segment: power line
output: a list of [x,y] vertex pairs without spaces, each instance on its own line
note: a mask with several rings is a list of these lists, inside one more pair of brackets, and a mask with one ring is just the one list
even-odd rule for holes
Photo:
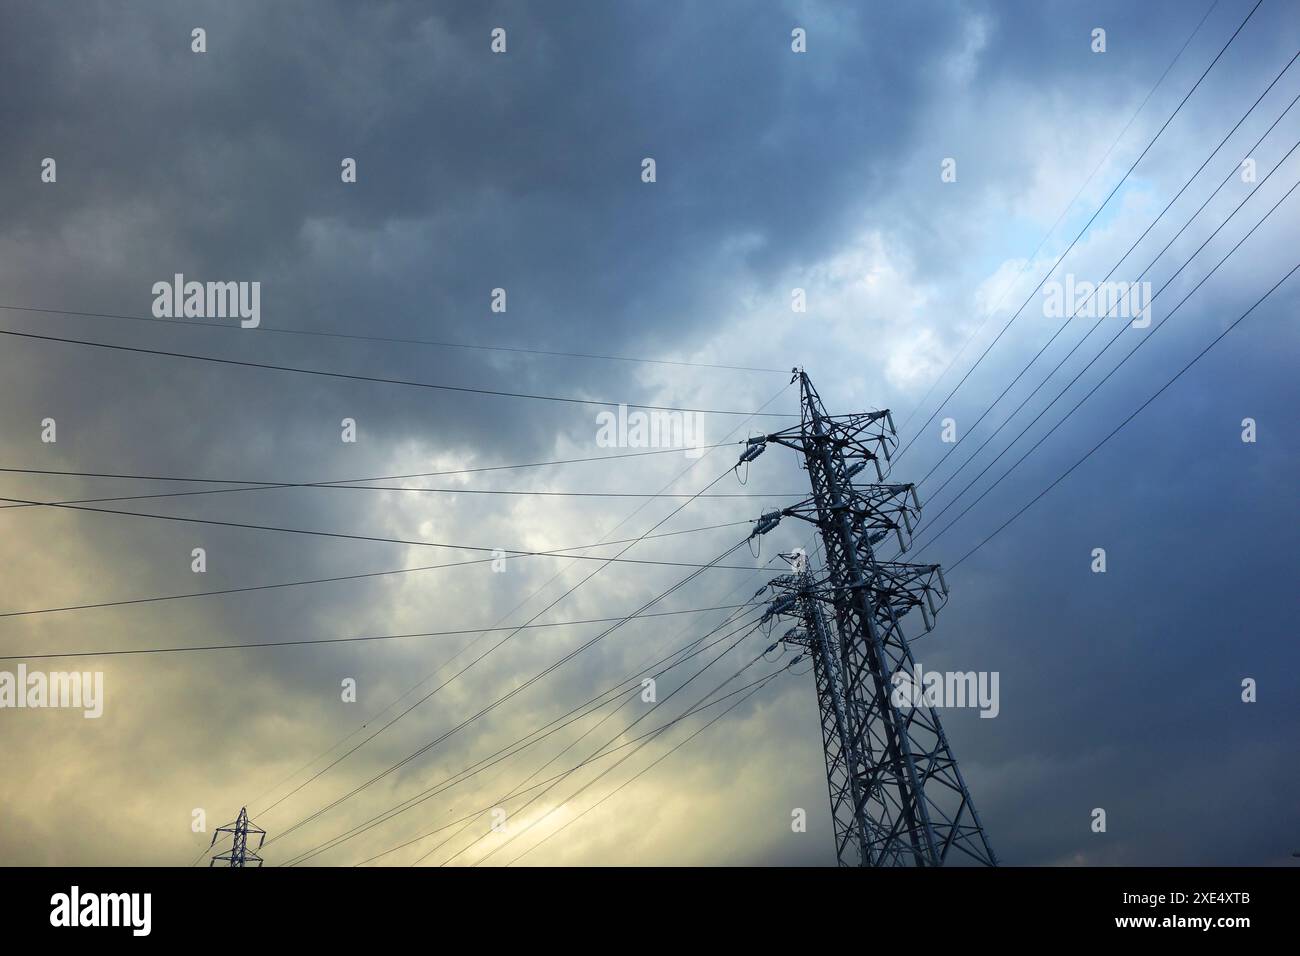
[[[658,449],[568,459],[500,465],[417,473],[309,482],[279,482],[266,480],[223,478],[209,478],[163,475],[151,475],[105,472],[88,472],[47,469],[0,467],[0,473],[150,481],[258,486],[269,488],[284,488],[350,486],[360,483],[475,474],[487,472],[569,464],[598,462],[655,455],[682,453],[684,448],[662,448]],[[705,452],[736,443],[729,441],[690,447]],[[231,488],[213,492],[252,490],[248,488]]]
[[[626,695],[624,701],[541,765],[519,784],[512,788],[506,799],[508,799],[534,779],[548,767],[560,759],[587,737],[615,715],[635,697]],[[735,620],[743,616],[736,610],[725,616],[723,620],[716,625],[712,631],[700,638],[696,639],[664,660],[697,646],[714,633],[726,627]],[[427,852],[426,856],[436,852],[449,842],[457,838],[471,825],[468,821],[462,828],[446,837]],[[648,658],[640,666],[638,671],[623,683],[631,683],[658,665],[649,663]],[[765,588],[760,588],[746,605],[752,609],[755,602]],[[617,698],[612,698],[587,711],[593,714],[598,708],[614,702]],[[682,629],[674,636],[674,641],[678,640],[689,630],[689,626]],[[729,600],[739,589],[740,585],[730,591],[724,600]],[[728,634],[715,643],[721,643],[732,635]],[[690,655],[702,652],[708,648],[701,648]],[[654,676],[656,680],[662,676],[662,672]],[[674,668],[685,660],[673,664]]]
[[[738,646],[758,628],[762,621],[756,623],[728,646],[719,651],[717,655],[697,670],[662,699],[657,699],[650,708],[617,732],[611,740],[598,747],[594,753],[598,753],[619,737],[624,735],[649,715],[663,706],[677,694]],[[540,767],[507,794],[505,799],[521,788],[588,736],[613,717],[633,698],[629,698],[624,704],[612,711],[570,744],[548,762]],[[484,834],[444,861],[441,865],[445,865],[475,845],[487,835]],[[520,810],[525,810],[536,801],[546,796],[554,787],[550,787],[533,796]],[[432,852],[432,850],[413,861],[412,866],[417,865]],[[746,668],[762,658],[759,654]],[[743,667],[733,678],[743,672]]]
[[[720,370],[775,373],[786,373],[782,369],[610,355],[464,343],[396,337],[376,336],[290,328],[270,328],[259,325],[255,331],[259,333],[306,336],[351,340],[420,345],[443,348],[514,353],[553,357],[562,357]],[[233,326],[187,318],[183,321],[122,314],[20,306],[0,304],[0,310],[39,314],[48,314],[154,323],[173,327],[218,329],[246,333],[246,329],[237,329]]]
[[[984,450],[1053,377],[1074,354],[1111,315],[1118,303],[1110,307],[1071,349],[1063,356],[1049,373],[1019,404],[1011,413],[951,475],[928,497],[932,500]],[[1122,325],[1118,333],[1088,362],[1062,391],[1038,413],[1036,417],[978,475],[936,514],[934,520],[942,516],[972,485],[1044,415],[1055,403],[1109,348],[1123,331]],[[1300,145],[1298,140],[1284,157],[1280,160],[1251,193],[1246,196],[1169,278],[1152,297],[1152,302],[1162,294],[1205,247],[1235,216]],[[1237,167],[1235,165],[1228,175],[1151,261],[1135,281],[1140,281],[1186,230],[1232,177]],[[1271,210],[1247,232],[1242,242],[1271,215]],[[1300,99],[1299,93],[1287,109],[1287,113]],[[1250,153],[1262,142],[1262,138],[1251,147]],[[1285,116],[1285,112],[1275,121],[1274,126]],[[1214,268],[1222,264],[1223,259]]]
[[[624,743],[596,759],[602,759],[630,746],[634,746],[643,739],[655,736],[698,712],[714,707],[757,686],[764,685],[772,680],[782,672],[775,674],[767,675],[755,681],[704,705],[697,710],[688,711],[638,737]],[[456,825],[479,816],[491,810],[489,806],[452,821],[406,843],[383,852],[355,865],[361,866],[390,853]],[[532,786],[529,790],[540,788],[554,780],[562,778],[580,769],[582,765],[577,765]],[[324,847],[283,865],[294,866],[332,847]]]
[[1160,137],[1249,21],[1264,0],[1258,0],[1211,62],[1203,72],[1112,190],[1076,236],[1039,281],[1029,295],[982,353],[912,438],[894,458],[895,462],[911,447],[919,434],[925,430],[943,407],[947,404],[994,347],[1037,293],[1042,285],[1079,241]]
[[[696,638],[657,661],[644,666],[635,674],[619,682],[542,726],[534,729],[522,737],[448,777],[433,789],[440,793],[448,790],[551,736],[607,703],[602,699],[640,689],[636,686],[624,687],[639,679],[644,674],[684,654],[680,659],[666,666],[660,673],[666,673],[712,647],[730,638],[736,630],[724,635],[711,643],[698,646],[737,617],[733,613],[703,636]],[[270,789],[276,789],[359,732],[353,732]],[[390,708],[396,700],[372,716],[371,720]],[[754,596],[748,604],[752,611],[756,609]],[[366,728],[364,723],[358,730]],[[202,852],[195,862],[202,858]],[[408,695],[409,691],[397,700]]]
[[342,485],[334,484],[290,486],[280,484],[198,491],[154,493],[141,495],[115,496],[38,502],[33,504],[18,504],[0,505],[0,510],[63,505],[108,503],[199,496],[225,492],[255,491],[289,487],[312,487],[330,490],[352,490],[463,495],[475,495],[525,497],[592,498],[625,498],[668,499],[697,497],[707,499],[732,499],[804,497],[802,492],[745,492],[715,493],[693,496],[688,493],[640,492],[605,492],[514,489],[476,489],[452,487],[398,487],[367,485]]
[[[641,606],[621,621],[604,630],[558,660],[494,700],[441,735],[426,743],[404,758],[345,794],[280,832],[276,840],[309,823],[438,745],[474,721],[487,714],[593,646],[624,623],[635,618],[700,575],[704,571],[746,543],[741,541],[722,552],[709,564],[696,569],[672,586]],[[364,741],[267,809],[271,809],[339,763],[362,745]],[[480,660],[514,637],[516,629],[449,680],[454,680]],[[422,702],[422,698],[366,740],[372,739]],[[529,621],[562,601],[584,582],[580,582]]]
[[[1139,348],[1153,337],[1181,307],[1272,214],[1300,185],[1298,180],[1195,285],[1160,322],[1154,326],[1149,334],[1139,339],[1137,345],[1113,368],[1087,392],[1081,400],[1043,435],[1026,454],[996,480],[944,528],[926,540],[921,547],[929,545],[960,520],[981,500],[1052,434],[1134,354]],[[950,507],[1032,427],[1118,339],[1124,328],[1122,324],[1119,331],[1075,376],[1037,416],[942,510],[940,515]],[[1226,219],[1180,268],[1180,273],[1226,223]],[[1256,194],[1252,192],[1243,203]],[[1299,140],[1292,151],[1300,145]]]
[[[347,581],[474,565],[500,560],[514,560],[528,555],[514,554],[499,558],[489,557],[413,567],[285,582],[176,594],[4,612],[0,612],[0,618],[15,617],[163,602],[188,599]],[[682,530],[648,535],[641,538],[614,539],[587,545],[553,549],[547,552],[547,556],[568,557],[567,552],[622,544],[634,541],[655,539],[704,532],[754,523],[747,519]]]
[[1069,468],[1025,505],[1010,518],[952,565],[950,569],[955,569],[1000,533],[1055,487],[1120,431],[1235,328],[1281,285],[1300,268],[1298,262],[1262,296],[1217,336],[1158,390]]
[[[498,626],[385,635],[373,635],[343,638],[324,638],[266,642],[80,651],[0,656],[0,661],[45,659],[79,657],[99,657],[247,649],[289,647],[386,641],[419,638],[446,637],[514,630],[565,627],[625,620],[623,617],[606,617],[554,622],[534,623],[516,626]],[[722,605],[711,607],[658,612],[643,614],[638,618],[652,618],[704,613],[721,610],[736,610],[750,605]]]
[[1067,214],[1103,166],[1184,52],[1218,4],[1219,0],[1213,0],[1192,31],[1134,112],[1101,159],[1064,208],[1017,273],[1004,288],[1001,294],[978,327],[965,341],[901,424],[899,430],[904,432],[914,416],[925,404],[936,387],[947,375],[970,344],[983,330],[1001,305],[1010,291],[1027,271],[1048,239],[1053,235]]
[[186,360],[347,380],[421,388],[461,393],[600,407],[618,407],[659,412],[790,418],[790,413],[753,413],[741,410],[722,410],[609,401],[545,395],[372,376],[254,362],[179,352],[107,343],[4,329],[0,329],[1,335],[162,357],[178,358]]
[[[1065,330],[1080,311],[1096,298],[1097,293],[1162,219],[1252,113],[1259,104],[1300,56],[1298,51],[1229,131],[1161,211],[1115,263],[1097,286],[1070,314],[992,402],[984,410],[967,430],[968,434],[973,432]],[[960,439],[948,447],[939,459],[916,484],[920,485],[927,481],[961,443]],[[1222,188],[1222,183],[1162,250],[1161,255],[1183,232]],[[1160,257],[1158,254],[1135,281],[1140,281]],[[1275,127],[1292,107],[1288,106],[1269,129]],[[1264,137],[1246,152],[1248,156]],[[1225,181],[1233,175],[1231,170]]]
[[[387,712],[391,707],[398,703],[434,677],[444,668],[483,638],[486,634],[480,633],[463,647],[447,661],[396,698],[378,712],[380,714]],[[705,458],[709,457],[717,447],[722,447],[748,422],[747,418],[729,432],[723,442],[709,447],[702,458],[692,462],[664,485],[660,490],[665,491],[691,471]],[[496,624],[502,624],[516,611],[521,609],[534,597],[557,580],[565,569],[556,571],[552,577],[533,591],[530,595],[510,610],[497,619]],[[553,602],[528,621],[533,621],[538,616],[556,605],[597,575],[607,565],[603,565],[576,585],[568,589],[559,600]],[[651,533],[679,512],[685,506],[680,506],[665,518],[661,520],[636,539],[629,539],[633,543],[659,536]],[[332,746],[324,753],[314,758],[303,768],[291,775],[288,779],[292,779],[299,772],[334,750],[341,744],[352,738],[361,729],[365,729],[366,723]],[[640,504],[605,534],[612,534],[647,507],[649,503],[648,499]],[[791,383],[787,383],[756,409],[761,412],[771,404],[779,399],[789,388]],[[505,642],[500,642],[469,665],[470,668],[479,661],[490,654]],[[416,703],[417,705],[435,695],[449,680]],[[399,720],[414,709],[409,708],[394,719]],[[451,679],[454,680],[469,668],[465,668]],[[271,789],[277,789],[287,780],[282,782]],[[727,596],[734,593],[735,589]],[[610,544],[616,542],[604,542]]]
[[[281,836],[309,822],[384,776],[392,772],[465,726],[473,720],[494,708],[582,651],[593,645],[619,625],[616,624],[591,640],[550,668],[517,686],[509,693],[441,737],[427,744],[400,762],[333,803],[300,821],[288,830],[282,832]],[[414,709],[510,640],[518,633],[517,628],[476,658],[450,678],[403,711],[366,739],[267,808],[269,810],[306,786],[345,759],[366,743],[400,720]],[[709,564],[701,567],[639,609],[632,616],[646,609],[684,584],[692,580],[711,565],[715,565],[740,546],[741,542],[723,552]],[[564,600],[605,568],[612,559],[608,559],[605,564],[571,587],[526,622],[530,623]],[[646,532],[648,534],[664,524],[688,505],[689,501],[680,505]],[[724,472],[708,483],[701,491],[706,491],[728,473]],[[634,541],[620,552],[620,556],[636,545]]]
[[[555,732],[560,730],[577,719],[584,717],[585,713],[580,714],[571,721],[565,721],[564,717],[567,718],[581,710],[585,709],[586,713],[592,713],[608,702],[612,702],[613,698],[607,701],[602,701],[602,698],[606,697],[623,685],[638,679],[641,675],[646,674],[647,670],[651,670],[672,658],[683,652],[690,649],[706,640],[710,636],[728,626],[728,624],[739,617],[745,617],[742,615],[738,614],[738,610],[742,609],[742,607],[753,606],[753,602],[763,590],[762,587],[746,605],[741,605],[738,609],[727,615],[720,623],[715,625],[714,630],[707,633],[704,637],[699,637],[682,648],[674,652],[654,663],[650,663],[650,665],[642,665],[641,669],[631,676],[613,687],[605,691],[585,702],[585,704],[581,704],[566,713],[561,715],[545,727],[540,728],[531,732],[522,739],[525,740],[530,736],[537,733],[546,730],[546,733],[544,734],[536,740],[530,741],[530,743],[522,745],[518,748],[514,750],[510,754],[506,754],[507,757],[513,756],[517,753],[542,739],[547,736],[549,736]],[[493,765],[498,762],[492,758],[497,757],[505,751],[512,748],[514,744],[510,744],[494,753],[476,765],[479,769],[473,770],[471,774],[467,769],[459,772],[467,775],[467,777],[463,777],[448,785],[444,779],[442,784],[440,784],[413,797],[408,797],[408,799],[403,801],[404,804],[411,804],[412,800],[419,804],[426,799],[430,799],[430,797],[436,796],[440,793],[444,792],[452,786],[456,786],[456,784],[463,783],[468,777],[472,777],[481,771],[487,769],[487,766]],[[690,658],[697,656],[697,654],[702,653],[711,648],[711,646],[722,643],[737,632],[741,628],[737,628],[737,630],[734,630],[725,635],[718,640],[714,641],[714,643],[703,646],[694,650],[685,657],[680,659],[662,671],[659,676],[672,669],[680,665]],[[607,717],[602,719],[602,721],[596,724],[587,731],[566,747],[548,761],[541,766],[529,779],[536,776],[537,773],[541,773],[541,770],[545,770],[545,767],[549,765],[560,757],[575,745],[581,741],[585,736],[589,734],[601,725],[608,717],[612,717],[612,713],[605,716]],[[370,829],[370,826],[376,826],[384,821],[388,818],[390,818],[390,812],[386,812],[377,817],[373,817],[362,829]],[[461,826],[461,830],[459,830],[444,840],[435,847],[429,852],[434,852],[449,840],[454,838],[460,834],[465,829]],[[733,588],[731,592],[728,592],[727,597],[730,597],[738,591],[739,584],[737,588]],[[561,721],[564,721],[557,727],[553,725]],[[546,728],[551,726],[551,730],[547,730]],[[408,807],[402,809],[409,809],[409,805]],[[468,826],[467,822],[464,826]]]
[[[693,674],[624,727],[619,730],[607,741],[599,746],[588,757],[593,757],[599,754],[621,737],[627,734],[643,720],[656,711],[689,685],[748,638],[753,631],[749,631],[721,651]],[[533,821],[482,856],[474,865],[478,865],[540,823],[562,806],[636,754],[640,748],[632,750],[619,761],[607,768],[599,775],[538,819]],[[696,702],[697,706],[705,702],[733,680],[762,660],[764,655],[761,653],[756,655],[733,674]],[[538,800],[542,799],[561,783],[557,782],[534,796],[520,808],[521,812]],[[478,842],[477,840],[442,863],[445,865]],[[416,865],[425,858],[421,856],[412,865]],[[775,644],[767,650],[774,649]],[[483,839],[486,834],[478,839]]]
[[505,866],[511,866],[583,817],[588,813],[646,774],[655,767],[755,695],[769,682],[787,670],[792,665],[788,664],[785,669],[769,675],[752,686],[752,690],[737,699],[729,706],[639,771],[626,781],[547,835],[535,844],[510,860]]
[[[727,625],[725,620],[707,634],[664,658],[659,662],[618,683],[574,708],[466,768],[449,775],[438,783],[400,801],[397,805],[343,831],[310,849],[297,854],[294,860],[302,860],[339,845],[448,790],[549,737],[571,724],[594,712],[619,695],[637,690],[637,686],[624,687],[635,682],[641,675],[700,643]],[[752,623],[741,625],[712,643],[695,648],[659,673],[665,673],[733,636],[737,632],[757,625]],[[277,840],[290,831],[277,835]]]
[[[307,762],[278,783],[259,795],[258,801],[268,793],[278,789],[303,771],[309,768],[323,757],[334,751],[340,745],[355,736],[360,730],[364,730],[368,724],[406,697],[438,672],[446,667],[453,660],[471,646],[473,642],[463,648],[431,674],[421,680],[405,692],[376,712],[356,729]],[[711,631],[702,637],[695,639],[691,642],[657,661],[644,665],[641,671],[598,695],[586,703],[589,704],[617,691],[623,685],[640,677],[646,670],[655,668],[698,645],[723,627],[737,616],[737,612],[733,612]],[[587,704],[582,704],[540,728],[536,728],[520,740],[518,749],[500,759],[505,759],[532,745],[537,743],[568,725],[573,720],[563,720],[582,709]],[[452,786],[465,780],[492,765],[501,761],[491,759],[499,756],[515,745],[511,744],[474,765],[452,776],[466,774],[450,786]],[[671,670],[697,654],[702,652],[726,639],[730,635],[726,635],[711,644],[698,648],[665,668],[664,672]],[[736,606],[740,608],[750,607],[751,612],[754,607],[754,598],[746,604]],[[541,736],[527,743],[522,743],[535,734],[541,734]],[[581,719],[582,713],[572,719],[574,720]],[[730,593],[734,594],[735,589]],[[651,615],[642,615],[647,617]]]
[[[294,858],[289,865],[294,865],[316,856],[325,851],[338,847],[344,842],[384,822],[445,791],[446,787],[439,786],[430,788],[422,793],[403,802],[406,806],[399,805],[372,819],[362,826],[356,827],[326,842],[301,853]],[[591,755],[560,773],[544,779],[533,785],[528,785],[526,780],[522,786],[514,788],[514,792],[503,801],[498,800],[494,806],[513,798],[545,787],[544,793],[549,791],[556,783],[565,779],[573,773],[595,761],[624,748],[624,746],[615,747],[605,753]],[[667,722],[646,735],[630,740],[628,744],[634,744],[654,736],[681,720],[711,704],[702,706],[698,702],[695,707],[690,708],[673,720]],[[446,828],[437,828],[437,829],[421,835],[366,859],[355,865],[360,866],[386,855],[414,844]],[[748,626],[746,630],[746,635],[751,632],[757,626],[757,622]],[[729,635],[709,646],[714,646],[729,638]],[[690,656],[695,656],[707,648],[701,648]],[[754,685],[747,685],[739,689],[738,693]],[[733,675],[723,683],[729,683],[737,675]],[[473,816],[465,820],[454,822],[472,822]],[[717,703],[727,698],[723,697],[712,703]],[[445,840],[432,850],[435,850],[446,842]],[[596,708],[592,708],[587,713],[594,713]],[[639,688],[630,688],[633,692]],[[676,663],[683,663],[684,659]],[[702,701],[708,699],[707,695]]]
[[[146,518],[165,521],[320,537],[465,551],[498,553],[502,556],[522,556],[566,557],[572,560],[698,568],[710,566],[691,563],[617,557],[608,558],[597,556],[568,554],[560,555],[555,552],[492,548],[483,546],[460,545],[416,539],[408,539],[284,527],[183,516],[164,515],[30,500],[18,498],[0,497],[0,501],[16,502],[84,512]],[[751,570],[745,566],[721,565],[721,569],[738,570]],[[714,483],[730,472],[722,474]],[[688,499],[683,506],[693,499]]]

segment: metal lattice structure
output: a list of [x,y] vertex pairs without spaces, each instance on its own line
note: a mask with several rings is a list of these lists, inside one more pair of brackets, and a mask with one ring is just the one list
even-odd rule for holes
[[[232,837],[232,844],[230,849],[224,853],[213,856],[210,862],[210,868],[220,863],[230,867],[263,866],[263,859],[254,851],[261,848],[267,832],[249,821],[246,807],[241,809],[235,822],[218,828],[214,833],[210,849],[215,845],[218,838],[222,833],[230,833]],[[257,846],[252,850],[247,849],[250,834],[258,837]]]
[[[997,863],[934,707],[897,705],[890,691],[916,674],[916,665],[901,623],[910,612],[919,611],[923,631],[929,631],[948,594],[939,566],[879,560],[875,546],[892,535],[906,552],[921,508],[914,485],[887,483],[890,457],[898,443],[889,411],[829,417],[806,372],[794,370],[801,389],[801,424],[751,440],[740,461],[752,461],[771,443],[801,452],[814,493],[805,502],[761,516],[753,534],[766,534],[785,517],[795,517],[817,526],[824,549],[824,569],[814,572],[801,555],[793,564],[794,572],[770,582],[776,594],[765,616],[793,618],[797,623],[784,640],[807,649],[813,659],[837,855],[840,865],[887,866],[937,866],[956,858],[991,866]],[[853,480],[871,465],[879,482],[859,485]]]

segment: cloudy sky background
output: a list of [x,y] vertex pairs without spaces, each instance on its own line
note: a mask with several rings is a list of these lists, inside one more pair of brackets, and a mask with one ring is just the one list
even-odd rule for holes
[[[262,330],[0,309],[0,329],[363,375],[618,402],[797,413],[789,374],[545,356],[275,333],[288,329],[779,369],[806,366],[832,413],[890,406],[908,444],[894,478],[917,481],[943,455],[939,419],[954,417],[963,440],[920,492],[935,515],[992,457],[989,450],[936,497],[934,491],[1093,323],[1077,318],[969,439],[968,428],[1056,329],[1036,297],[949,403],[938,406],[1111,191],[1254,4],[1220,0],[1142,110],[1132,118],[1210,5],[1206,3],[870,3],[10,4],[0,36],[0,305],[149,317],[154,282],[172,277],[262,282]],[[1054,491],[951,574],[952,599],[915,652],[924,668],[999,671],[1001,714],[945,712],[946,728],[998,856],[1010,864],[1272,864],[1300,849],[1300,691],[1294,635],[1297,277],[1289,282]],[[508,633],[351,644],[30,662],[32,667],[103,669],[108,693],[103,719],[56,711],[0,711],[0,863],[189,865],[211,836],[190,832],[195,807],[216,827],[245,805],[273,837],[423,746],[601,632],[591,624],[523,631],[309,786],[266,809],[310,774],[298,769],[355,732],[321,767]],[[0,336],[0,468],[312,483],[598,455],[596,408],[316,377]],[[798,666],[521,861],[526,863],[833,864],[814,688]],[[331,583],[118,607],[0,618],[5,655],[401,634],[524,623],[599,566],[540,557]],[[0,512],[0,609],[11,612],[418,567],[482,554],[22,506]],[[554,549],[643,534],[686,500],[288,488],[102,504],[118,510],[509,549]],[[1295,195],[1064,426],[920,557],[952,565],[1092,447],[1300,260]],[[495,752],[719,624],[718,611],[632,622],[394,773],[265,848],[281,864]],[[1300,6],[1266,0],[1059,269],[1095,281],[1106,274],[1299,48]],[[405,865],[453,834],[424,864],[475,862],[619,759],[592,764],[484,839],[493,806],[612,707],[310,862],[351,865],[472,813],[476,819],[378,861]],[[722,447],[697,460],[679,454],[394,482],[415,487],[692,495],[729,470],[738,450]],[[686,507],[656,531],[737,525],[638,543],[627,558],[704,564],[745,537],[747,521],[806,486],[791,454],[773,447],[739,480],[727,476]],[[1265,184],[1154,304],[1157,323],[1300,177],[1298,107],[1252,153]],[[1300,64],[1287,72],[1115,276],[1133,280],[1300,92]],[[544,622],[625,616],[691,573],[683,567],[613,563],[555,605]],[[754,557],[743,547],[655,607],[692,610],[746,601],[809,530],[787,521]],[[680,723],[485,862],[507,863],[664,753],[716,710]],[[3,473],[4,498],[50,501],[195,491],[184,483]],[[1235,175],[1147,276],[1160,287],[1252,190]],[[677,714],[772,642],[757,632],[618,742]],[[960,505],[1000,474],[1148,331],[1129,330]],[[537,778],[567,768],[644,712],[635,698]],[[1028,406],[1035,413],[1119,328],[1110,319]],[[707,415],[705,442],[735,441],[785,420]],[[726,689],[786,666],[775,652]],[[664,676],[660,696],[695,670],[702,657]],[[1023,412],[991,445],[998,452],[1029,419]],[[489,32],[507,28],[508,54],[490,54]],[[358,159],[359,182],[340,183],[342,157]],[[1258,680],[1259,703],[1240,703],[1242,678]],[[208,573],[190,572],[191,548],[207,549]],[[508,312],[489,311],[492,288],[507,288]],[[1242,418],[1257,419],[1259,442],[1240,442]],[[808,53],[790,52],[792,28],[807,29]],[[1090,832],[1092,808],[1107,809],[1108,833]],[[193,27],[206,28],[208,53],[189,51]],[[340,442],[342,418],[358,421],[358,443]],[[1107,549],[1109,572],[1089,573],[1095,547]],[[57,184],[39,181],[45,156],[58,160]],[[791,313],[793,287],[807,289],[808,313]],[[57,419],[58,443],[39,441],[44,417]],[[1092,28],[1107,29],[1107,53],[1090,52]],[[790,832],[795,807],[808,809],[808,833]],[[359,682],[358,703],[339,700],[345,677]],[[640,182],[644,156],[656,158],[658,182]],[[957,159],[957,182],[939,181],[943,158]]]

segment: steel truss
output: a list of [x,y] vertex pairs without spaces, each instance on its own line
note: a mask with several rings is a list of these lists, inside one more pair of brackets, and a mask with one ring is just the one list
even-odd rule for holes
[[[906,552],[921,509],[914,485],[885,483],[898,439],[888,410],[830,417],[805,372],[795,370],[801,389],[801,423],[789,429],[751,439],[741,462],[754,461],[769,444],[783,445],[802,454],[813,492],[805,502],[760,516],[753,535],[765,534],[787,516],[810,522],[819,529],[824,551],[824,569],[816,573],[801,561],[794,572],[769,582],[776,594],[765,616],[793,618],[797,623],[784,640],[807,649],[813,658],[837,855],[840,865],[889,866],[938,866],[955,858],[991,866],[997,863],[934,706],[911,706],[911,695],[896,704],[893,690],[906,682],[909,689],[917,668],[901,623],[909,612],[919,609],[923,632],[928,632],[949,594],[940,567],[878,560],[875,545],[892,535]],[[870,465],[879,482],[859,485],[852,480]]]
[[220,863],[230,867],[263,866],[263,860],[255,851],[248,849],[248,840],[250,835],[258,836],[256,849],[260,849],[265,838],[266,831],[258,827],[249,820],[246,808],[241,808],[237,820],[233,823],[218,828],[214,833],[210,849],[222,833],[229,833],[233,836],[230,851],[211,857],[210,868]]

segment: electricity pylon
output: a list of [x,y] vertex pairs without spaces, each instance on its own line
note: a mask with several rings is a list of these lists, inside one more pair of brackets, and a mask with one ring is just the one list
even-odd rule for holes
[[214,856],[210,862],[210,868],[220,862],[232,867],[256,866],[261,868],[263,861],[257,853],[248,849],[249,834],[258,836],[256,849],[260,850],[267,832],[249,821],[246,808],[241,808],[237,820],[233,823],[218,828],[214,833],[210,848],[214,846],[219,836],[227,832],[232,834],[232,844],[230,850],[225,853]]
[[[811,482],[813,496],[797,505],[761,515],[753,536],[769,533],[785,516],[809,521],[819,529],[824,552],[824,571],[813,572],[802,555],[793,556],[792,573],[769,582],[776,594],[764,617],[788,616],[798,622],[784,640],[808,649],[813,658],[838,862],[846,866],[943,866],[956,851],[974,862],[991,866],[997,863],[934,707],[916,703],[910,694],[917,668],[900,620],[918,608],[927,632],[948,594],[940,567],[879,560],[874,548],[889,535],[896,535],[901,551],[906,551],[921,507],[913,484],[885,483],[897,438],[889,410],[829,417],[806,372],[794,370],[801,387],[801,424],[750,440],[740,462],[754,461],[770,443],[800,451]],[[871,464],[879,482],[855,484],[853,479]],[[910,691],[896,705],[893,691],[903,685]]]

